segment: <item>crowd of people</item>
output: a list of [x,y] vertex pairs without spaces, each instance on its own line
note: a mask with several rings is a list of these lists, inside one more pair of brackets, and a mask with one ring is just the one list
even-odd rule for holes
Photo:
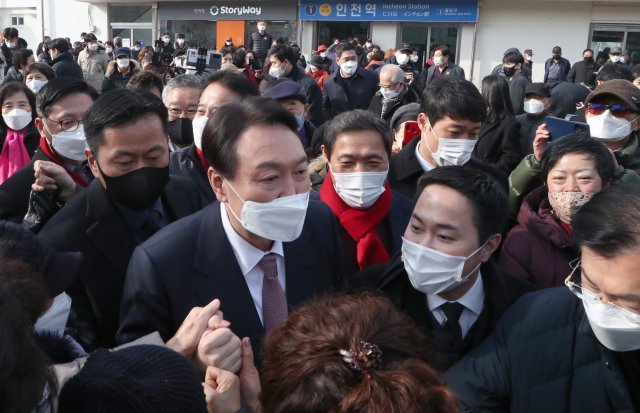
[[[384,51],[371,40],[339,39],[305,56],[298,46],[272,37],[260,21],[247,47],[225,40],[220,69],[190,74],[184,58],[191,43],[181,34],[164,33],[154,46],[123,47],[121,38],[101,41],[92,33],[83,33],[79,42],[45,38],[34,54],[15,28],[4,29],[0,51],[4,74],[0,91],[0,324],[5,333],[0,340],[0,406],[7,412],[398,412],[640,412],[640,278],[636,266],[640,245],[640,67],[637,55],[614,47],[598,55],[585,48],[582,61],[571,65],[557,45],[545,63],[544,82],[531,82],[533,51],[510,48],[478,87],[469,81],[447,45],[434,46],[422,65],[419,51],[406,44]],[[576,128],[560,133],[556,122]]]

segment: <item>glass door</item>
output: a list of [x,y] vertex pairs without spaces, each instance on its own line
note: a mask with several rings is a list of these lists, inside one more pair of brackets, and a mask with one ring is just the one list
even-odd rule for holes
[[330,46],[336,38],[342,41],[352,40],[356,36],[362,44],[370,35],[370,22],[322,22],[317,22],[317,41],[316,45],[323,45]]
[[419,53],[419,61],[422,67],[432,56],[434,49],[441,45],[447,45],[450,50],[450,61],[456,64],[457,58],[457,51],[459,26],[445,26],[422,24],[402,24],[401,41],[404,43],[408,43],[413,47],[417,49]]

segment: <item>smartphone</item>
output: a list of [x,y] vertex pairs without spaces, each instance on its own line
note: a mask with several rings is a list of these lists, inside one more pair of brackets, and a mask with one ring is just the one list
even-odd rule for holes
[[404,125],[404,130],[403,147],[407,145],[408,143],[416,137],[419,137],[421,133],[417,121],[407,121]]
[[544,121],[551,136],[550,141],[552,141],[561,137],[575,133],[580,132],[590,136],[590,130],[588,124],[584,123],[571,121],[559,118],[548,116],[546,116]]

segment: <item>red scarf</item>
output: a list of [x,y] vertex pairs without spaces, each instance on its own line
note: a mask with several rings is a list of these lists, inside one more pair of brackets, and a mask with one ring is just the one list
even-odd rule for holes
[[203,153],[200,148],[195,147],[196,151],[199,161],[200,165],[205,173],[207,175],[208,167],[205,161]]
[[372,206],[366,209],[358,209],[348,206],[339,196],[335,190],[331,174],[329,171],[320,190],[320,199],[329,206],[338,219],[340,223],[357,245],[357,261],[361,270],[375,264],[383,263],[391,259],[378,235],[376,229],[377,225],[386,217],[390,210],[392,197],[390,185],[385,181],[385,191]]
[[65,164],[64,160],[57,154],[53,152],[45,138],[41,136],[40,144],[40,148],[47,157],[57,164],[63,167],[76,183],[77,184],[83,187],[88,187],[89,183],[85,177],[68,169]]

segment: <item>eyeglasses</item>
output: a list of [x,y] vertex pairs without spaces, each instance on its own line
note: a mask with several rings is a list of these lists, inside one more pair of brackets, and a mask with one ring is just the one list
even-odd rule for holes
[[84,120],[66,120],[58,121],[48,118],[46,118],[46,119],[55,123],[59,125],[62,132],[63,131],[67,131],[72,132],[77,130],[80,124],[83,124]]
[[607,110],[610,110],[611,114],[616,117],[622,118],[629,114],[633,112],[628,106],[620,104],[614,105],[609,105],[597,103],[589,103],[587,106],[587,110],[590,114],[595,115],[599,115],[603,113]]
[[640,315],[632,311],[619,306],[612,302],[604,303],[598,295],[582,287],[581,283],[578,283],[571,281],[575,273],[581,265],[580,260],[575,260],[570,263],[572,271],[564,282],[571,292],[583,301],[587,300],[592,303],[597,303],[597,304],[605,307],[605,311],[621,315],[623,317],[633,323],[640,325]]
[[170,115],[177,117],[184,115],[188,117],[190,116],[193,117],[197,113],[197,109],[192,109],[184,110],[177,108],[169,108],[168,111]]

